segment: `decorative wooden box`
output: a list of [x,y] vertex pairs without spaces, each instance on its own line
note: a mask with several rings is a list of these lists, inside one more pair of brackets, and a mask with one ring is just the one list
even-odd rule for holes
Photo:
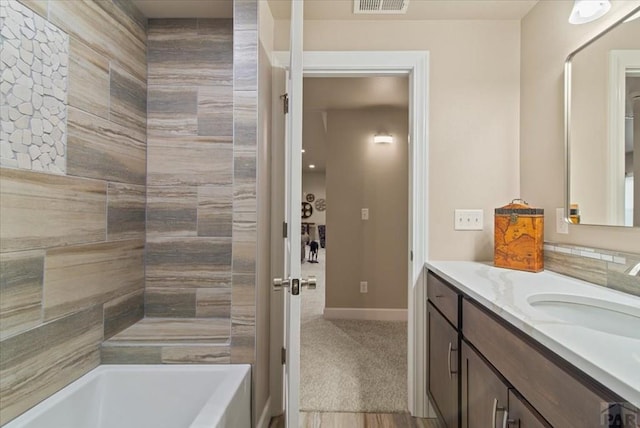
[[509,204],[500,208],[495,208],[494,257],[494,265],[500,267],[535,272],[541,272],[544,268],[543,248],[544,228],[544,210],[539,208],[532,208],[524,201],[516,199]]

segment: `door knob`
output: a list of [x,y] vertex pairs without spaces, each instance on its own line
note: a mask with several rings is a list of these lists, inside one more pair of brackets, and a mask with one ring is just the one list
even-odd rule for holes
[[288,279],[278,278],[274,278],[273,281],[273,286],[274,290],[279,291],[281,291],[283,287],[289,287],[290,285],[290,280]]
[[[273,280],[273,286],[274,290],[279,291],[284,287],[288,288],[291,284],[291,279],[275,278]],[[301,279],[299,283],[301,286],[305,286],[309,289],[316,289],[317,281],[316,277],[311,276],[307,279]]]
[[307,279],[302,279],[301,281],[301,285],[306,287],[311,290],[315,290],[316,288],[317,282],[317,278],[312,276],[311,276]]

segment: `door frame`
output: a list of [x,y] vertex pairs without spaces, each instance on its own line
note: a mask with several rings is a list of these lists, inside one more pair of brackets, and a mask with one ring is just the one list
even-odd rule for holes
[[[423,267],[428,259],[428,187],[428,159],[429,155],[428,126],[429,111],[428,107],[429,93],[429,51],[305,51],[303,55],[303,77],[359,77],[387,75],[407,75],[409,80],[409,189],[408,254],[413,255],[408,265],[408,407],[411,414],[416,417],[433,417],[434,413],[430,408],[426,394],[426,357],[427,353],[426,330],[426,280]],[[289,63],[289,53],[285,51],[275,51],[272,55],[272,66],[286,69]],[[272,340],[272,357],[283,345]],[[272,370],[271,379],[279,379],[282,371]],[[274,409],[276,415],[279,409]],[[272,403],[281,401],[276,399]]]

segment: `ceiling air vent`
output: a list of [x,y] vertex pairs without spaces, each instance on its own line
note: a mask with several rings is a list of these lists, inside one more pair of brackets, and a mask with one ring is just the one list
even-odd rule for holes
[[410,0],[354,0],[354,14],[405,14]]

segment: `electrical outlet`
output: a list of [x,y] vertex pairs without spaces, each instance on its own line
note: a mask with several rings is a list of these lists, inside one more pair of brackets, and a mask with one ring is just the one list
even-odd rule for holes
[[559,234],[567,234],[569,233],[569,229],[567,221],[565,219],[565,213],[564,208],[557,208],[556,211],[556,232]]
[[364,220],[368,220],[369,218],[369,209],[367,208],[362,208],[361,211],[361,219]]
[[361,281],[360,284],[360,293],[367,293],[368,291],[368,282],[366,281]]
[[483,230],[483,210],[479,209],[455,209],[455,221],[454,230]]

